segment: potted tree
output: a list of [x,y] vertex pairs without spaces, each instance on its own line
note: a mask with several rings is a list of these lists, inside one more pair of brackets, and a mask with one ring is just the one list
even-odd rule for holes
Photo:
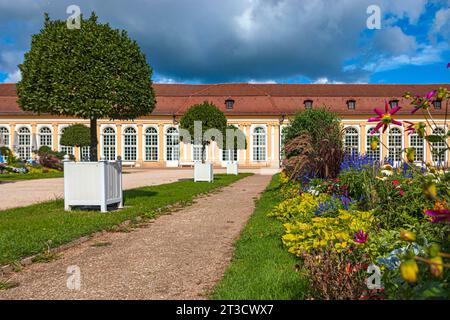
[[81,152],[81,148],[90,146],[91,142],[90,137],[90,128],[82,124],[75,124],[65,128],[60,140],[60,144],[64,146],[68,146],[75,147],[79,148],[80,154],[80,159],[84,161],[85,159],[81,159]]
[[[46,13],[44,26],[40,32],[33,36],[30,51],[25,54],[24,61],[19,67],[23,78],[17,83],[18,104],[23,110],[40,114],[48,114],[81,118],[90,120],[90,162],[83,163],[65,162],[64,176],[66,209],[70,209],[70,199],[77,199],[78,203],[86,205],[100,205],[104,212],[111,197],[121,202],[122,198],[121,179],[121,163],[98,163],[97,146],[97,119],[133,119],[152,112],[155,105],[155,98],[151,79],[152,71],[137,43],[129,38],[126,32],[113,29],[107,24],[99,23],[94,12],[89,19],[80,18],[82,26],[78,29],[69,29],[65,21],[57,20],[51,21]],[[111,178],[107,184],[105,177],[115,171],[120,177]],[[98,197],[103,199],[100,203]]]
[[205,102],[191,106],[183,116],[180,121],[180,126],[182,130],[186,130],[191,140],[187,142],[201,147],[201,162],[196,162],[194,165],[194,181],[205,181],[212,182],[214,178],[213,173],[213,164],[210,162],[206,163],[206,148],[212,141],[216,141],[222,147],[225,132],[227,125],[227,120],[223,112],[218,109],[214,104],[205,101]]
[[226,157],[226,166],[227,174],[231,174],[238,175],[238,165],[237,156],[238,150],[243,150],[247,148],[247,143],[245,135],[240,129],[233,125],[228,125],[226,131],[226,135],[224,143],[224,147],[223,151]]

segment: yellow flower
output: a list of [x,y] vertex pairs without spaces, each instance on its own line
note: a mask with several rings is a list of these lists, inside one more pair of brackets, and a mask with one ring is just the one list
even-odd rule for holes
[[401,230],[400,234],[400,238],[405,241],[414,242],[416,239],[416,234],[414,232],[405,230]]
[[435,277],[441,277],[443,273],[444,268],[443,265],[443,261],[442,257],[438,256],[434,257],[429,259],[432,264],[430,264],[430,270],[431,274]]
[[425,195],[431,198],[436,198],[437,194],[437,189],[435,184],[434,183],[426,187],[425,191]]
[[403,279],[411,283],[413,283],[417,281],[417,275],[419,271],[418,265],[414,259],[408,259],[410,260],[403,261],[400,266],[400,272]]

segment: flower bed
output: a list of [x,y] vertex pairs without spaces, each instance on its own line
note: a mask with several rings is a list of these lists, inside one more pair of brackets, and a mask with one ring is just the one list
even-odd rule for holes
[[[268,215],[283,221],[285,230],[282,240],[288,251],[300,258],[311,281],[314,298],[333,299],[407,299],[450,298],[450,276],[448,259],[450,258],[449,231],[450,213],[448,205],[450,201],[450,174],[443,163],[417,165],[414,161],[414,149],[408,148],[401,151],[402,161],[395,166],[388,158],[380,162],[366,155],[350,154],[344,155],[338,175],[333,177],[319,177],[292,162],[281,178],[283,200]],[[409,132],[417,134],[425,140],[434,154],[433,143],[438,142],[446,146],[436,151],[437,156],[449,150],[448,141],[449,133],[427,135],[425,129],[435,123],[429,110],[433,99],[447,100],[447,109],[450,95],[445,89],[438,89],[423,97],[406,94],[405,98],[412,99],[412,113],[422,111],[427,123],[407,123]],[[386,101],[385,111],[374,109],[378,116],[368,122],[378,122],[372,134],[381,128],[385,130],[389,125],[404,125],[393,118],[401,107],[390,108]],[[377,136],[371,139],[370,147],[375,151],[381,142]],[[298,148],[297,158],[307,157],[311,150]],[[289,171],[294,166],[296,171]],[[302,136],[303,142],[308,139]]]

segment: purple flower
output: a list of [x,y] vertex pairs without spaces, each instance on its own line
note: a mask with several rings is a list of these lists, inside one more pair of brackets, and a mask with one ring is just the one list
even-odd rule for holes
[[429,108],[431,99],[437,92],[437,90],[433,90],[429,92],[428,92],[426,96],[424,97],[417,96],[415,102],[414,101],[415,106],[414,110],[411,113],[413,114],[419,110],[419,109],[423,109],[426,110]]
[[425,213],[427,215],[431,217],[432,217],[432,223],[437,223],[441,221],[450,221],[450,211],[447,209],[442,209],[438,210],[426,210]]
[[447,65],[447,68],[450,68],[450,61]]
[[364,233],[364,232],[365,231],[361,230],[357,232],[355,236],[355,240],[354,241],[358,243],[366,243],[368,240],[368,233]]

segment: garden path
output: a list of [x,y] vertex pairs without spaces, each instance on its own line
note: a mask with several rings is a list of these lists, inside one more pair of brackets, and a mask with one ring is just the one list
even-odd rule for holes
[[[45,179],[27,180],[4,182],[0,185],[0,210],[31,205],[36,203],[63,198],[63,178],[54,178],[50,179]],[[177,181],[180,179],[193,178],[193,169],[126,169],[125,172],[129,174],[123,174],[123,185],[124,189],[129,189],[153,185],[165,184]],[[216,174],[226,172],[222,169],[215,169]],[[239,170],[242,172],[249,172],[257,170]]]
[[[60,259],[46,264],[34,264],[17,273],[13,274],[11,280],[19,282],[20,286],[4,291],[0,291],[0,299],[205,299],[208,293],[221,278],[232,256],[233,244],[254,209],[254,201],[266,187],[271,179],[271,175],[252,175],[208,195],[197,198],[194,204],[169,215],[161,216],[147,226],[128,233],[107,233],[67,250]],[[81,287],[79,291],[68,289],[67,282],[70,275],[66,273],[69,266],[79,266],[81,278]],[[103,247],[97,244],[110,244]]]

